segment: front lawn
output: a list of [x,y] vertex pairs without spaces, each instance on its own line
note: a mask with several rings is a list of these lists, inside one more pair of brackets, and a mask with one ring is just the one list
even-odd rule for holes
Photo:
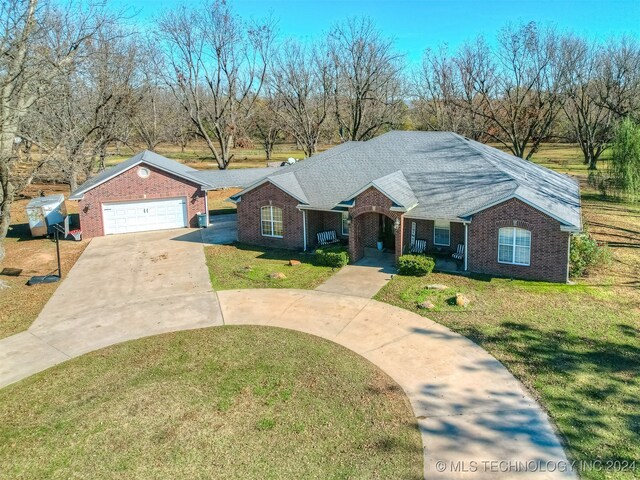
[[[294,251],[264,248],[239,244],[233,245],[215,245],[206,247],[205,252],[212,285],[215,290],[245,289],[254,288],[288,288],[311,289],[315,288],[336,272],[331,267],[317,266],[313,264],[313,256],[309,254],[302,254]],[[288,264],[290,260],[300,261],[299,265],[292,266]],[[271,278],[281,273],[285,278]]]
[[[594,194],[586,194],[583,203],[585,218],[596,238],[610,243],[614,263],[574,285],[553,284],[502,279],[435,274],[421,278],[397,276],[378,293],[376,298],[426,316],[475,341],[498,359],[538,397],[567,441],[570,458],[583,461],[636,461],[636,471],[586,469],[582,473],[583,478],[596,479],[607,478],[624,479],[637,478],[640,469],[640,206],[602,201]],[[456,307],[452,299],[458,291],[472,300],[468,308]],[[437,307],[432,311],[417,308],[417,303],[431,300]],[[426,284],[443,283],[451,288],[443,291],[426,289]]]
[[318,337],[281,329],[261,327],[220,327],[173,333],[125,343],[82,356],[0,390],[0,478],[15,479],[77,478],[81,477],[133,479],[166,478],[176,479],[385,478],[421,479],[423,464],[421,437],[408,399],[394,381],[356,353]]

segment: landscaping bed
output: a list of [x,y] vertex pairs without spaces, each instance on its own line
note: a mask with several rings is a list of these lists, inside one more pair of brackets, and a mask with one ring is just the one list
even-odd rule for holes
[[[316,265],[313,254],[303,254],[289,250],[272,249],[236,244],[234,245],[216,245],[205,247],[205,253],[211,279],[212,287],[216,290],[222,290],[256,288],[287,288],[314,289],[336,272],[332,267]],[[292,259],[296,265],[290,265]]]
[[279,329],[262,327],[220,327],[162,335],[125,343],[82,356],[0,390],[0,478],[70,478],[90,472],[92,478],[118,477],[123,479],[174,478],[359,478],[422,478],[423,458],[421,438],[409,401],[395,381],[360,356],[336,344],[311,335]]

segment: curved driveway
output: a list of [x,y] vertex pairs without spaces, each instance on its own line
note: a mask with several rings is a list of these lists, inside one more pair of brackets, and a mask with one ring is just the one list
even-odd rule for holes
[[182,232],[161,232],[94,239],[31,328],[25,332],[0,340],[0,387],[83,353],[127,340],[170,331],[226,324],[249,324],[288,328],[327,338],[364,356],[394,378],[410,398],[423,439],[426,478],[518,478],[530,476],[517,470],[537,470],[528,474],[536,478],[574,478],[556,462],[567,462],[564,452],[545,414],[517,380],[496,360],[474,343],[438,324],[413,313],[369,299],[332,293],[286,289],[276,290],[248,290],[213,292],[210,287],[201,244],[197,242],[196,232],[186,234]]

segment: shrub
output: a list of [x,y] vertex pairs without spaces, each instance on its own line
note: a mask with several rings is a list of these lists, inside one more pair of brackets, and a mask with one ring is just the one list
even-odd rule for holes
[[349,256],[348,252],[344,247],[338,246],[331,246],[317,249],[315,253],[315,264],[322,266],[328,266],[334,268],[341,268],[349,263]]
[[571,236],[570,259],[570,277],[580,277],[586,275],[594,268],[609,262],[611,257],[610,252],[607,246],[599,243],[588,234],[583,234]]
[[414,276],[425,276],[432,272],[435,265],[435,262],[433,257],[421,255],[412,255],[403,255],[399,258],[398,265],[398,270],[401,275]]

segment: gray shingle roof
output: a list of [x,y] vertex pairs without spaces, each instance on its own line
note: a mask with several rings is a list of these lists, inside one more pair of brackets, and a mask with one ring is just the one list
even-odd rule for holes
[[251,185],[260,179],[277,170],[273,168],[251,168],[220,170],[198,170],[150,151],[146,150],[90,178],[70,195],[70,200],[80,200],[84,193],[138,164],[143,163],[153,166],[199,185],[205,190],[209,190],[232,187],[245,188]]
[[208,185],[208,189],[215,189],[235,187],[241,188],[245,188],[274,172],[281,167],[267,167],[263,168],[244,168],[221,170],[203,170],[195,171],[192,175]]
[[274,173],[264,178],[277,184],[280,176],[287,174],[286,184],[290,187],[295,183],[302,193],[298,198],[310,208],[332,209],[342,202],[350,200],[350,196],[371,184],[384,191],[408,210],[417,201],[417,206],[409,210],[408,217],[455,220],[466,219],[470,214],[511,197],[520,198],[570,227],[581,229],[579,186],[573,179],[517,157],[450,132],[419,132],[393,131],[365,142],[350,142],[328,150],[295,165]]

